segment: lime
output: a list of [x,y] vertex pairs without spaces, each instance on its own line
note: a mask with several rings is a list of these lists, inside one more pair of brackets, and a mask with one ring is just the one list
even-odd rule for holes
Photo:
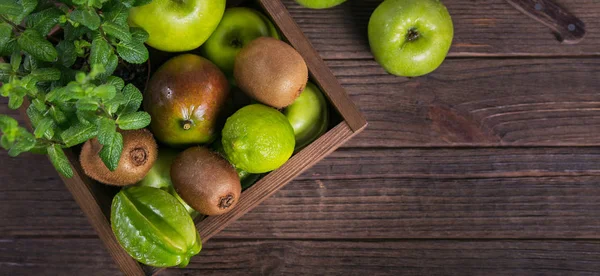
[[237,168],[241,169],[250,173],[265,173],[276,169],[283,165],[292,155],[295,147],[295,137],[293,128],[286,117],[280,112],[270,107],[260,104],[253,104],[242,108],[228,118],[222,132],[222,143],[226,154],[229,160]]

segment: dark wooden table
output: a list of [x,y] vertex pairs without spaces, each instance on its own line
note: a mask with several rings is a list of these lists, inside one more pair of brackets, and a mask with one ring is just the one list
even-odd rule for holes
[[[164,275],[332,274],[353,275],[391,274],[513,275],[518,274],[559,275],[565,274],[596,275],[600,272],[600,91],[600,2],[593,0],[558,0],[586,23],[589,34],[580,45],[560,45],[547,28],[520,13],[503,0],[444,0],[455,22],[455,41],[449,57],[439,70],[428,76],[410,79],[387,75],[373,60],[368,48],[366,29],[369,16],[380,0],[353,0],[337,8],[321,11],[302,9],[291,0],[285,0],[291,13],[371,123],[367,130],[210,241],[186,269],[169,269]],[[47,160],[30,154],[13,160],[0,151],[0,275],[114,275],[120,272]],[[0,113],[16,114],[1,104]]]

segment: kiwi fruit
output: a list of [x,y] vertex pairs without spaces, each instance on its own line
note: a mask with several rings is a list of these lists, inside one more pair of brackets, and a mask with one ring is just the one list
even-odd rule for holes
[[123,137],[123,150],[116,170],[110,171],[103,162],[99,155],[99,153],[103,146],[98,142],[97,138],[89,140],[83,145],[80,156],[80,163],[86,175],[102,183],[110,185],[121,186],[133,185],[143,179],[148,172],[152,167],[157,158],[157,144],[153,137],[152,133],[145,129],[137,130],[120,131]]
[[292,47],[286,43],[271,37],[261,37],[251,42],[240,51],[236,57],[234,67],[234,77],[237,84],[241,89],[251,97],[258,101],[276,108],[283,108],[293,103],[304,89],[308,80],[308,71],[306,63],[300,54]]
[[171,166],[171,177],[175,190],[185,202],[198,212],[205,215],[218,215],[223,214],[229,211],[236,205],[239,200],[241,192],[241,184],[237,172],[231,164],[217,153],[213,152],[206,148],[202,147],[193,147],[184,151],[178,155]]

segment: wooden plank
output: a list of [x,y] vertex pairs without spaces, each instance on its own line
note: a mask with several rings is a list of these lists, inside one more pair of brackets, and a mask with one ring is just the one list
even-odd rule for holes
[[0,270],[2,275],[86,275],[90,276],[101,275],[120,275],[118,268],[100,239],[96,237],[88,238],[50,238],[15,239],[4,237],[0,238]]
[[514,177],[571,176],[600,176],[600,148],[594,147],[565,148],[561,147],[552,148],[472,148],[384,149],[380,148],[368,149],[340,149],[321,162],[297,179],[369,179],[398,178],[443,178],[454,179],[477,178]]
[[578,239],[587,238],[600,239],[600,201],[599,176],[587,177],[535,177],[455,179],[435,178],[405,179],[384,178],[378,179],[326,180],[303,180],[294,182],[220,233],[218,238],[253,239],[320,239],[324,240],[347,239],[457,239],[508,238]]
[[[599,238],[600,228],[600,204],[597,200],[600,196],[600,168],[600,148],[540,148],[528,149],[506,148],[483,148],[479,149],[345,149],[337,151],[228,227],[217,237],[232,238],[319,238],[326,239],[351,238]],[[0,171],[0,179],[10,179],[0,186],[0,213],[4,214],[0,224],[0,237],[62,236],[94,236],[94,232],[58,179],[45,180],[45,172],[51,176],[55,173],[47,161],[25,156],[14,163],[4,154],[0,159],[4,169]],[[26,163],[41,170],[33,174]]]
[[[508,56],[512,57],[529,56],[600,56],[600,33],[592,31],[600,28],[600,10],[596,1],[584,0],[555,0],[561,5],[583,21],[589,31],[585,39],[578,45],[564,45],[558,42],[548,28],[518,11],[504,0],[477,0],[476,4],[471,0],[443,0],[453,19],[455,30],[455,37],[449,56],[454,57],[479,56]],[[283,0],[292,16],[324,59],[372,59],[369,48],[367,36],[367,27],[370,16],[381,0],[349,1],[335,8],[324,10],[314,10],[303,8],[291,0]]]
[[565,145],[600,145],[600,136],[596,135],[600,130],[600,94],[596,92],[600,86],[600,59],[562,59],[471,59],[449,60],[437,71],[428,76],[409,79],[386,74],[380,66],[373,61],[357,60],[332,61],[328,63],[350,95],[365,114],[370,125],[364,132],[345,145],[349,147],[411,147],[434,146],[490,146],[509,145],[514,146]]
[[[600,241],[560,241],[502,240],[480,241],[448,240],[409,241],[397,240],[388,241],[368,240],[364,241],[274,240],[227,240],[215,239],[208,243],[199,256],[192,259],[188,267],[183,269],[168,269],[162,275],[351,275],[548,275],[596,275],[600,268]],[[11,240],[3,239],[0,244],[0,268],[5,275],[118,275],[118,270],[97,239],[33,239]]]

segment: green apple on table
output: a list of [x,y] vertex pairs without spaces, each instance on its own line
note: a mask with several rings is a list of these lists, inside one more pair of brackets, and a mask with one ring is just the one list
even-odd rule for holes
[[377,62],[381,64],[385,70],[392,74],[400,76],[413,77],[424,75],[433,71],[442,64],[451,46],[454,32],[452,20],[445,6],[438,0],[386,0],[376,8],[371,17],[368,28],[368,34],[371,50]]
[[130,25],[136,27],[141,27],[149,33],[149,38],[146,43],[151,46],[159,50],[170,52],[178,52],[191,50],[199,47],[206,41],[217,27],[222,17],[225,10],[226,0],[154,0],[148,4],[142,6],[131,8],[128,19]]
[[296,2],[305,7],[313,9],[321,9],[330,8],[341,4],[345,2],[347,0],[296,0]]
[[216,29],[200,50],[203,55],[214,63],[228,75],[232,75],[235,59],[238,53],[243,47],[255,39],[264,36],[268,36],[280,39],[278,32],[272,22],[263,14],[255,10],[244,7],[234,7],[226,10],[221,21]]

